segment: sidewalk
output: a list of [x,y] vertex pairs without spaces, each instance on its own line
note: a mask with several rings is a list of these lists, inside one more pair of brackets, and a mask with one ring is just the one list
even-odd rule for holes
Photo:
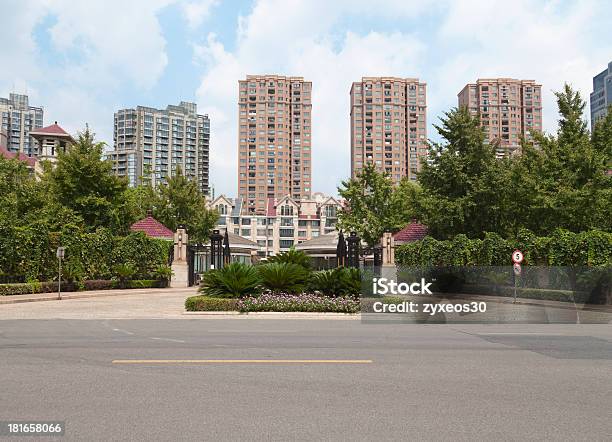
[[[75,292],[64,292],[61,294],[62,300],[74,299],[91,298],[114,296],[121,296],[145,294],[171,294],[184,293],[186,297],[190,294],[196,294],[197,287],[191,287],[187,288],[154,288],[98,290]],[[53,293],[46,293],[19,295],[0,296],[0,304],[11,304],[31,302],[50,301],[58,301],[58,295],[56,291]]]

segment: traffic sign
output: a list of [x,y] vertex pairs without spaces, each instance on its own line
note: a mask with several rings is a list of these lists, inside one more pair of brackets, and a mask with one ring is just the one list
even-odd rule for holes
[[58,247],[56,253],[56,257],[61,260],[62,259],[64,258],[65,254],[65,248],[63,247]]
[[523,254],[520,250],[514,250],[512,254],[512,261],[516,264],[520,264],[523,260],[524,259]]
[[521,274],[522,269],[520,264],[519,263],[515,263],[513,266],[514,273],[516,276],[520,276]]

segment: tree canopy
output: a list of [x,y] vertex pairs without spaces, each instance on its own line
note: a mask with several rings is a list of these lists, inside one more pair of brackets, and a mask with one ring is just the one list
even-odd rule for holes
[[507,238],[516,237],[523,228],[540,235],[546,235],[559,228],[575,232],[597,229],[608,231],[612,230],[612,176],[608,173],[612,168],[612,107],[607,116],[596,124],[593,133],[589,134],[584,116],[585,103],[579,93],[566,84],[562,91],[556,93],[559,116],[559,129],[554,136],[534,132],[531,143],[523,139],[520,152],[505,159],[496,158],[496,144],[488,142],[478,117],[470,114],[467,108],[457,108],[445,113],[436,129],[442,142],[430,142],[428,160],[422,161],[417,184],[404,180],[395,187],[387,175],[376,171],[372,164],[367,165],[359,176],[343,183],[338,192],[347,202],[339,217],[342,228],[356,231],[370,244],[377,244],[384,231],[397,231],[415,218],[427,225],[431,235],[439,239],[448,239],[462,233],[472,238],[483,238],[486,232],[493,232]]

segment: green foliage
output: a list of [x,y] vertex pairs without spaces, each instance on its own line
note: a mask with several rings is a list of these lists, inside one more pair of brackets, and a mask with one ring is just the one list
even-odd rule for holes
[[129,263],[122,263],[114,266],[114,271],[116,275],[120,281],[124,282],[130,279],[135,275],[136,271],[135,267]]
[[186,311],[238,311],[237,302],[239,300],[232,298],[222,298],[203,296],[194,296],[186,299],[185,306]]
[[439,241],[428,236],[422,240],[402,245],[396,248],[396,260],[398,264],[409,266],[506,266],[511,265],[511,254],[514,249],[520,249],[525,255],[524,265],[576,266],[599,267],[612,266],[612,233],[594,230],[578,233],[558,229],[549,237],[537,237],[532,232],[522,229],[515,239],[506,240],[494,233],[487,232],[483,240],[469,239],[463,235],[457,235],[453,240]]
[[585,103],[578,92],[567,85],[556,96],[560,115],[558,132],[550,137],[534,131],[530,140],[522,140],[521,152],[506,159],[496,159],[497,143],[489,143],[477,115],[473,115],[465,108],[453,109],[445,114],[436,128],[442,140],[439,144],[430,142],[428,160],[422,162],[417,184],[405,180],[393,188],[390,178],[376,171],[372,164],[368,164],[357,178],[343,183],[338,193],[348,202],[340,214],[340,225],[343,229],[357,231],[369,245],[377,244],[384,231],[394,231],[403,227],[415,218],[427,225],[431,236],[440,240],[452,239],[455,235],[463,234],[470,238],[484,239],[485,232],[495,233],[503,238],[516,238],[521,229],[528,229],[539,237],[549,236],[557,228],[575,232],[594,230],[612,231],[612,176],[606,172],[612,168],[612,112],[596,124],[593,134],[589,136],[584,118]]
[[123,179],[117,177],[112,174],[112,164],[108,161],[101,160],[104,149],[104,143],[95,142],[93,133],[87,129],[79,134],[75,144],[65,153],[60,150],[56,166],[49,169],[43,178],[49,184],[57,203],[72,210],[84,220],[86,226],[92,230],[99,226],[109,226],[115,224],[119,207],[121,203],[120,199],[127,186],[127,182]]
[[[71,292],[85,290],[84,291],[117,289],[122,288],[128,289],[139,288],[157,288],[161,286],[159,281],[155,280],[135,280],[127,281],[123,288],[117,281],[111,280],[85,280],[80,283],[68,282],[63,281],[61,287],[61,292]],[[37,293],[53,293],[58,291],[58,285],[57,281],[51,282],[38,282],[34,280],[28,283],[6,284],[0,284],[0,296],[23,295]]]
[[186,177],[178,167],[174,175],[167,179],[167,183],[160,186],[157,190],[156,205],[153,211],[156,218],[174,232],[180,224],[185,226],[192,242],[205,242],[218,219],[218,212],[207,209],[205,197],[200,193],[196,182]]
[[303,290],[309,276],[309,272],[303,267],[297,264],[286,262],[275,262],[258,266],[257,271],[260,275],[263,287],[275,293],[283,292],[290,293],[298,293]]
[[259,293],[261,290],[261,277],[255,267],[241,263],[236,262],[219,269],[210,270],[203,274],[199,290],[207,296],[223,298],[236,298]]
[[359,269],[340,267],[338,268],[313,272],[309,284],[309,290],[317,292],[327,296],[337,296],[358,295],[361,291],[361,275]]
[[311,262],[309,256],[305,252],[297,250],[293,247],[286,251],[268,258],[267,263],[289,263],[298,265],[302,267],[307,270],[311,268]]
[[338,215],[339,219],[339,227],[347,231],[355,231],[370,246],[377,244],[385,231],[396,229],[395,221],[396,219],[392,197],[393,193],[393,184],[389,176],[378,172],[373,164],[367,164],[357,178],[344,181],[338,189],[339,195],[347,201],[345,207],[341,209]]
[[157,279],[161,281],[169,281],[173,275],[173,272],[171,266],[162,264],[158,266],[154,269],[153,274],[156,278]]
[[281,312],[323,312],[346,313],[356,313],[360,311],[360,301],[352,297],[328,297],[311,294],[302,294],[296,295],[267,293],[257,297],[247,297],[239,300],[237,304],[239,310],[246,313],[251,312],[264,312],[268,311]]

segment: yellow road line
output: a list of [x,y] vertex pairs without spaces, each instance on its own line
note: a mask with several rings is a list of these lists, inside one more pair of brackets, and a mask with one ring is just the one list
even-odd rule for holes
[[302,360],[292,359],[233,359],[198,359],[190,360],[186,359],[182,360],[178,359],[174,360],[169,359],[149,360],[127,359],[129,360],[113,360],[112,364],[140,364],[144,365],[149,364],[369,364],[374,362],[371,360],[360,359],[352,360],[314,360],[306,359]]

